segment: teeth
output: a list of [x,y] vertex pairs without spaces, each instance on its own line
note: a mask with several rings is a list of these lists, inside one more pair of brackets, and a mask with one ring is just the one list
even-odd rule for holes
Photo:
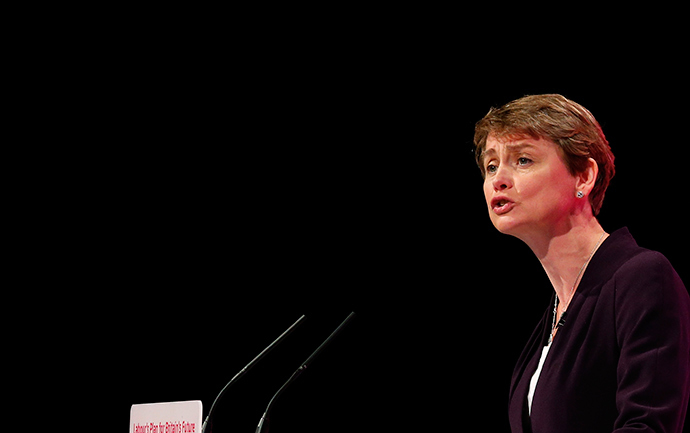
[[501,200],[498,202],[498,206],[500,207],[504,206],[507,202],[506,200]]

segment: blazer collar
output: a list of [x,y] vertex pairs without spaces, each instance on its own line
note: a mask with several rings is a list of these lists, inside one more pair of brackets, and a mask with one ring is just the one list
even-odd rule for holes
[[595,253],[585,271],[576,292],[582,294],[587,292],[593,288],[599,286],[604,282],[609,280],[621,265],[635,255],[639,253],[641,249],[636,242],[626,226],[613,232],[601,245]]

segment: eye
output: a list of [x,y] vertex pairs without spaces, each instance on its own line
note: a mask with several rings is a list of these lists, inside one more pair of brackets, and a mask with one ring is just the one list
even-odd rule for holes
[[497,166],[493,164],[489,164],[486,168],[486,172],[489,173],[494,173],[496,172],[498,167]]
[[520,166],[528,165],[533,162],[532,161],[531,159],[524,157],[520,157],[517,161]]

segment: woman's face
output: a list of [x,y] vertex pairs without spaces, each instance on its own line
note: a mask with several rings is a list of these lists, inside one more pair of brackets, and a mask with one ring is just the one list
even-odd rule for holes
[[570,174],[562,159],[557,145],[546,139],[523,138],[519,139],[508,138],[498,140],[491,134],[487,140],[483,160],[486,175],[484,183],[484,193],[492,223],[500,232],[518,237],[524,240],[535,234],[552,233],[567,223],[569,217],[576,209],[576,193],[577,179]]

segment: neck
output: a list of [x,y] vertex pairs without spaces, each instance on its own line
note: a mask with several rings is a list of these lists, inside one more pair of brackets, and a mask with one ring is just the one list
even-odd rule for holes
[[543,232],[536,236],[531,237],[525,241],[539,259],[549,278],[563,307],[570,302],[570,297],[584,272],[593,254],[604,239],[608,236],[596,219],[594,217],[582,224],[573,225],[561,230],[552,232]]

